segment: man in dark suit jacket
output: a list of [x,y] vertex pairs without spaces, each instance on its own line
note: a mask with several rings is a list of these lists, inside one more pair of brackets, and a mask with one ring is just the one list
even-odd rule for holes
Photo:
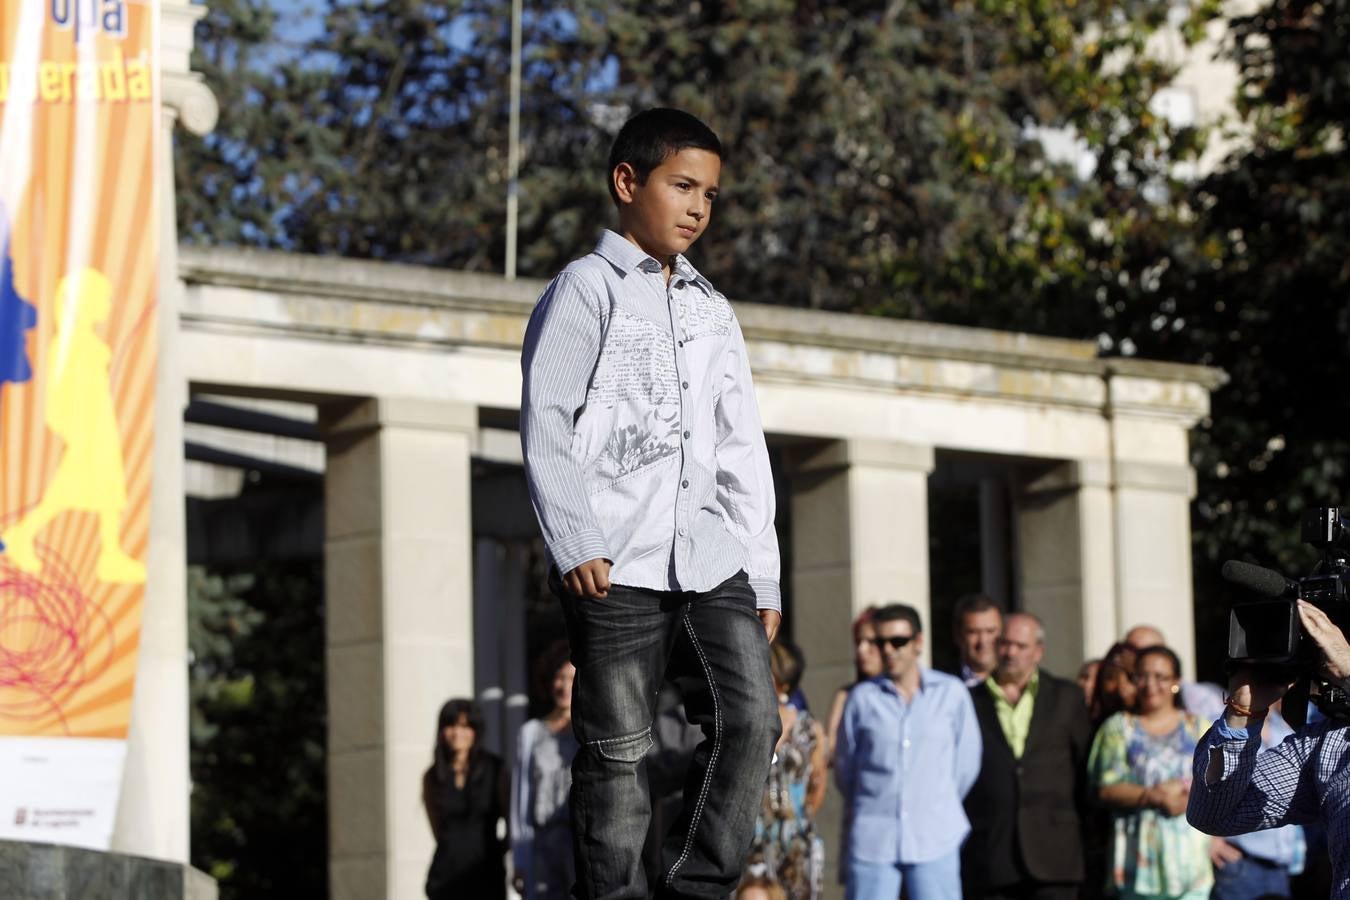
[[1089,725],[1082,690],[1075,684],[1038,669],[1045,650],[1042,622],[1030,614],[1016,613],[1006,617],[998,645],[998,666],[989,680],[971,689],[984,747],[982,771],[964,804],[973,829],[962,851],[963,884],[967,900],[1074,900],[1084,876],[1080,815],[1086,801],[1086,760],[1089,748]]

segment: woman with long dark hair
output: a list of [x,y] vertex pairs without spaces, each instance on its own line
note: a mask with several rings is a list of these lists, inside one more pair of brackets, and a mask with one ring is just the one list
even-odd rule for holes
[[1109,718],[1119,712],[1130,710],[1134,707],[1138,690],[1134,680],[1138,651],[1128,643],[1119,642],[1111,646],[1103,657],[1097,672],[1095,687],[1089,709],[1089,716],[1094,732]]
[[433,763],[423,777],[423,803],[437,844],[426,882],[426,893],[429,900],[504,899],[506,894],[504,857],[505,844],[498,836],[499,825],[506,813],[508,790],[506,772],[500,758],[478,745],[483,731],[483,717],[475,702],[457,697],[446,702],[439,714]]

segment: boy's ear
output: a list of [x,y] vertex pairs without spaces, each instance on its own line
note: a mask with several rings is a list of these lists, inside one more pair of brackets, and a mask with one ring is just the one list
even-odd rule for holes
[[621,203],[627,204],[633,202],[635,192],[640,182],[638,175],[634,167],[629,162],[621,162],[614,169],[611,174],[616,195]]

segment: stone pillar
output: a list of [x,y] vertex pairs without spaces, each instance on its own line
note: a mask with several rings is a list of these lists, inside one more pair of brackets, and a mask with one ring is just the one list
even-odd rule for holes
[[[838,688],[854,679],[854,656],[850,630],[851,619],[866,606],[902,602],[916,607],[929,631],[928,476],[935,466],[932,447],[875,441],[847,440],[791,451],[786,460],[792,495],[792,631],[808,662],[802,686],[818,717],[825,718]],[[830,791],[816,822],[834,850],[828,854],[827,891],[837,885],[838,841],[842,811],[837,792]]]
[[868,606],[902,601],[918,609],[928,629],[929,587],[927,478],[933,468],[933,448],[881,441],[845,440],[791,453],[787,461],[792,493],[792,559],[793,633],[801,644],[808,662],[806,690],[816,703],[853,678],[853,650],[848,626],[853,616]]
[[1108,365],[1109,422],[1115,488],[1116,590],[1120,632],[1140,623],[1159,627],[1168,645],[1181,657],[1184,678],[1195,678],[1195,640],[1190,503],[1195,494],[1195,476],[1190,464],[1189,430],[1209,412],[1209,392],[1227,380],[1221,373],[1193,367],[1193,381],[1168,378],[1154,364],[1136,360],[1112,360]]
[[1073,677],[1084,659],[1103,653],[1121,633],[1116,602],[1115,553],[1113,507],[1109,465],[1100,461],[1062,462],[1028,475],[1020,484],[1015,501],[1022,608],[1040,617],[1046,625],[1046,653],[1043,665],[1048,671],[1063,677]]
[[1195,646],[1190,517],[1190,503],[1195,493],[1195,475],[1190,466],[1120,461],[1116,465],[1116,492],[1115,519],[1119,623],[1118,634],[1139,623],[1157,626],[1182,660],[1184,678],[1195,678]]
[[431,762],[438,709],[447,697],[473,697],[473,619],[470,460],[478,414],[471,406],[398,398],[378,398],[322,412],[321,420],[328,451],[326,484],[326,599],[331,897],[342,899],[419,898],[435,844],[421,804],[421,775]]
[[213,129],[218,111],[213,93],[188,69],[194,23],[206,13],[206,8],[181,0],[162,0],[161,7],[162,124],[156,142],[159,194],[158,337],[149,544],[136,677],[121,790],[110,848],[121,853],[186,863],[190,853],[190,817],[189,722],[183,412],[187,402],[187,385],[178,352],[178,316],[183,298],[178,268],[173,159],[173,132],[179,123],[198,135]]

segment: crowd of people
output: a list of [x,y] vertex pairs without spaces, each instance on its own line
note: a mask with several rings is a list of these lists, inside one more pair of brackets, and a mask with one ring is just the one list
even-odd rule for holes
[[[953,625],[961,664],[950,674],[923,666],[925,634],[918,611],[899,603],[866,610],[852,623],[856,677],[837,691],[823,720],[815,718],[799,688],[805,660],[788,641],[775,641],[769,658],[782,726],[737,899],[816,900],[824,890],[826,844],[833,843],[848,900],[941,900],[1066,900],[1102,897],[1240,900],[1286,896],[1309,851],[1303,828],[1290,826],[1222,839],[1192,829],[1185,817],[1195,748],[1224,705],[1219,686],[1183,680],[1181,662],[1156,628],[1138,625],[1069,680],[1044,670],[1045,624],[1025,611],[1006,614],[990,599],[973,595],[958,602]],[[535,683],[551,709],[522,726],[510,765],[480,747],[481,716],[470,700],[451,700],[441,712],[434,762],[424,778],[424,804],[438,845],[427,881],[428,897],[506,897],[508,855],[514,891],[527,900],[564,900],[575,876],[568,806],[571,762],[579,747],[571,729],[572,666],[564,642],[540,655]],[[682,775],[701,737],[681,716],[678,684],[666,688],[648,756],[654,815],[644,865],[657,870],[661,833],[678,807]],[[815,820],[832,782],[843,800],[844,826],[840,835],[823,835]],[[1264,722],[1263,746],[1274,746],[1291,730],[1275,711]]]

